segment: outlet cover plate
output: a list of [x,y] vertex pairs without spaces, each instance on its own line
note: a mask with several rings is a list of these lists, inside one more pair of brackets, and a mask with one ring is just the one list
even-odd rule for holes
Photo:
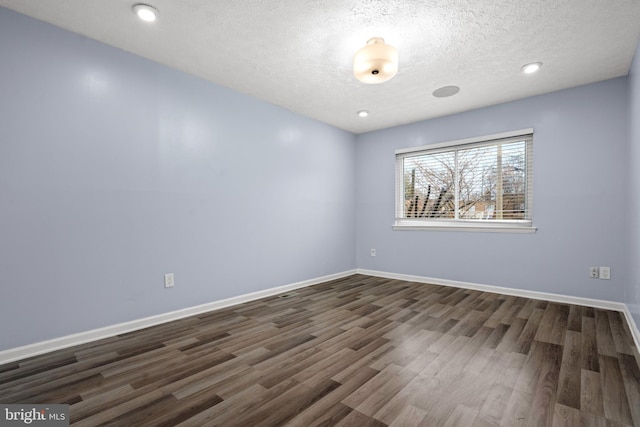
[[164,284],[165,288],[169,288],[174,286],[174,273],[168,273],[164,275]]

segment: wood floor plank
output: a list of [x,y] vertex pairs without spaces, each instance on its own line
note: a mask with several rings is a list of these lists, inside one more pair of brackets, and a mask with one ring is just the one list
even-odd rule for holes
[[75,421],[73,411],[71,414],[72,425],[80,427],[85,427],[103,425],[126,414],[134,415],[136,408],[142,408],[157,401],[164,398],[163,393],[158,390],[150,390],[149,388],[148,392],[143,393],[133,399],[129,399],[115,406],[112,406],[81,420]]
[[550,342],[559,345],[563,345],[567,329],[569,312],[570,310],[569,306],[565,304],[561,304],[558,308],[555,318],[553,321],[553,327],[551,333]]
[[380,372],[368,367],[364,367],[355,372],[350,378],[339,387],[316,402],[295,416],[287,425],[293,425],[305,427],[312,425],[333,425],[348,415],[353,410],[348,406],[343,404],[341,401],[370,380]]
[[501,341],[496,348],[497,351],[502,352],[510,352],[516,346],[521,333],[527,323],[527,319],[516,318],[509,324],[510,326],[508,330],[505,334]]
[[511,352],[513,353],[503,354],[500,359],[495,358],[495,369],[492,371],[486,370],[484,371],[485,375],[496,375],[496,383],[509,388],[514,388],[519,377],[519,374],[526,362],[527,356],[519,353]]
[[603,394],[603,405],[606,418],[620,423],[631,424],[633,423],[622,376],[617,359],[612,357],[600,354],[601,378],[601,382]]
[[[369,366],[374,369],[381,371],[385,369],[390,365],[395,365],[405,367],[414,362],[419,357],[418,353],[411,351],[407,351],[401,346],[399,347],[393,346],[391,350],[375,360]],[[429,361],[434,359],[439,355],[426,351],[425,355]]]
[[478,291],[375,277],[358,274],[206,313],[0,366],[0,401],[4,403],[69,403],[72,426],[124,425],[177,426],[427,426],[640,426],[640,371],[637,350],[625,318],[619,312]]
[[354,409],[351,413],[341,420],[336,425],[336,427],[351,427],[355,426],[362,427],[385,427],[388,425],[373,418],[367,416],[355,410]]
[[464,368],[465,371],[473,373],[478,374],[482,373],[486,366],[495,358],[498,353],[497,351],[486,347],[480,347],[471,358]]
[[349,379],[353,374],[355,372],[365,366],[369,366],[377,360],[395,348],[384,338],[379,338],[379,339],[362,348],[355,353],[359,357],[353,361],[353,362],[338,373],[332,376],[331,378],[338,382],[343,383]]
[[[511,326],[502,323],[498,323],[492,330],[491,334],[487,340],[483,345],[491,349],[496,349]],[[487,324],[485,321],[485,326],[488,327]]]
[[389,426],[392,427],[401,427],[416,426],[420,424],[426,415],[426,411],[423,410],[412,405],[405,405],[402,410]]
[[541,322],[541,326],[539,327],[534,340],[541,342],[554,343],[553,340],[554,323],[557,317],[560,308],[560,304],[554,303],[550,303],[544,310],[544,314]]
[[[244,389],[243,393],[239,393],[224,399],[224,401],[210,408],[203,410],[178,424],[176,426],[185,427],[212,425],[216,425],[220,426],[233,424],[238,415],[255,411],[263,404],[270,401],[277,396],[296,386],[297,382],[291,380],[285,383],[282,383],[270,390],[268,390],[258,384],[252,385]],[[247,399],[247,395],[251,395],[251,399]]]
[[613,357],[617,357],[616,347],[615,346],[607,312],[603,310],[595,310],[596,332],[596,337],[598,354]]
[[597,342],[596,335],[597,335],[595,318],[585,316],[582,320],[582,368],[592,371],[599,372],[599,362]]
[[391,381],[405,369],[400,366],[396,365],[390,365],[357,390],[350,394],[347,398],[346,398],[341,402],[355,409],[368,398],[378,390],[384,386],[387,382]]
[[569,314],[567,324],[567,330],[575,332],[582,332],[582,319],[584,311],[584,307],[581,306],[571,305],[569,310]]
[[384,384],[384,386],[374,391],[363,401],[355,409],[364,414],[373,417],[381,407],[385,404],[417,376],[417,373],[409,370],[405,368]]
[[339,402],[335,403],[331,403],[326,409],[321,412],[315,412],[315,405],[312,406],[314,412],[309,417],[309,419],[305,419],[304,417],[298,416],[284,425],[288,427],[328,427],[336,425],[344,418],[352,412],[353,410],[347,406]]
[[582,359],[581,354],[582,340],[581,333],[567,330],[565,340],[561,365],[558,391],[557,396],[557,403],[562,405],[580,410],[581,373]]
[[259,365],[253,366],[263,372],[258,382],[266,388],[270,388],[279,383],[298,374],[299,372],[308,368],[328,357],[330,353],[326,353],[312,348],[288,358],[275,365],[270,365],[265,369]]
[[554,412],[553,416],[552,427],[580,427],[580,411],[572,407],[568,407],[561,404],[556,404],[554,408]]
[[235,366],[228,366],[223,371],[219,372],[214,369],[209,369],[207,374],[203,377],[199,375],[190,376],[187,381],[182,381],[181,384],[176,383],[172,384],[168,388],[175,397],[179,399],[187,398],[192,395],[201,392],[205,390],[215,388],[217,392],[224,390],[223,386],[230,381],[237,382],[239,377],[252,374],[252,368],[244,364],[239,364]]
[[511,348],[514,351],[523,354],[528,354],[541,321],[545,311],[541,309],[532,309],[524,327],[517,340]]
[[[465,370],[469,362],[480,348],[490,334],[490,329],[482,327],[468,342],[463,343],[465,351],[460,351],[453,354],[441,370],[440,368],[437,373],[429,368],[435,365],[435,361],[430,363],[426,368],[421,371],[423,373],[435,372],[438,377],[446,380],[456,377]],[[450,353],[446,350],[440,357],[446,357]],[[454,349],[452,345],[450,349]]]
[[623,314],[619,312],[607,311],[607,314],[614,344],[617,353],[621,353],[629,355],[633,355],[633,351],[632,342],[626,332],[623,318]]
[[605,418],[597,416],[583,412],[580,412],[580,422],[579,427],[611,427],[614,425],[613,422],[608,422]]
[[431,425],[438,425],[444,420],[448,420],[452,415],[458,405],[463,405],[471,410],[480,411],[488,396],[489,391],[494,383],[496,378],[485,375],[475,375],[467,373],[462,373],[455,378],[449,381],[443,381],[441,388],[442,392],[436,398],[431,400],[430,405],[427,409],[427,416],[422,424]]
[[[419,373],[422,375],[435,375],[447,373],[446,368],[452,361],[456,354],[465,353],[460,351],[463,347],[471,341],[470,338],[463,336],[458,336],[444,349],[442,351],[437,358],[436,358]],[[462,368],[457,365],[453,367],[458,370]],[[468,356],[471,357],[470,353]]]
[[452,414],[449,418],[444,425],[444,427],[472,426],[477,427],[479,426],[474,422],[477,418],[478,411],[467,407],[463,405],[457,405]]
[[511,396],[513,392],[513,389],[502,384],[495,382],[489,391],[487,398],[477,414],[478,419],[474,425],[498,425],[504,415],[505,404]]
[[187,398],[179,400],[175,405],[168,406],[153,414],[152,423],[155,427],[172,427],[188,419],[193,415],[212,408],[213,408],[224,400],[217,395],[209,392],[208,389],[204,391],[190,396]]
[[335,353],[327,353],[315,350],[321,357],[314,363],[303,368],[298,366],[296,373],[290,376],[298,382],[306,382],[309,384],[314,384],[341,371],[350,365],[351,361],[355,360],[358,356],[356,351],[350,348],[345,348]]
[[595,415],[599,417],[604,417],[603,396],[603,391],[601,383],[600,374],[601,373],[583,369],[581,371],[581,402],[580,407],[583,412]]
[[[104,423],[107,426],[120,426],[124,424],[131,425],[156,425],[161,424],[160,419],[164,416],[171,413],[171,409],[174,408],[177,401],[173,395],[163,395],[157,399],[141,406],[136,407],[130,411],[122,414]],[[212,406],[221,401],[219,397]]]
[[619,354],[618,359],[625,388],[627,399],[630,409],[633,421],[636,425],[640,426],[640,368],[637,363],[635,358],[631,355],[625,354]]
[[[529,418],[528,426],[547,426],[551,424],[553,419],[558,385],[558,381],[562,357],[562,347],[558,345],[549,343],[540,343],[542,356],[541,367],[538,380],[533,397],[532,406],[532,412],[536,415]],[[556,335],[551,338],[557,340]]]
[[535,341],[520,372],[514,388],[527,393],[534,393],[537,385],[540,379],[545,357],[545,349],[550,348],[544,343]]
[[[522,318],[520,319],[528,320],[536,308],[537,304],[537,300],[530,299],[525,302],[525,303],[520,310],[517,315],[517,318]],[[543,311],[544,313],[544,309],[540,309]]]
[[[513,296],[508,296],[501,298],[504,302],[494,311],[484,325],[491,328],[495,328],[498,324],[502,323],[508,325],[508,322],[502,322],[502,320],[508,313],[512,311],[517,298]],[[521,307],[516,307],[517,310],[521,310]]]
[[418,375],[379,409],[375,414],[375,418],[385,423],[390,424],[394,422],[400,415],[407,405],[410,405],[426,412],[432,404],[432,399],[442,393],[442,381],[434,377]]
[[314,387],[310,387],[305,384],[299,384],[283,393],[259,407],[256,411],[237,414],[234,423],[249,426],[253,425],[276,426],[281,425],[292,419],[299,413],[309,407],[314,403],[340,386],[340,384],[328,378],[325,382]]
[[512,394],[507,403],[500,425],[523,427],[528,424],[528,420],[531,414],[531,403],[533,395],[532,392],[523,391],[518,389],[514,389]]

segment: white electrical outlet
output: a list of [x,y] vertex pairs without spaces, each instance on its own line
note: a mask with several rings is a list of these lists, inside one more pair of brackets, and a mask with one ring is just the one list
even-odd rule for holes
[[370,251],[370,255],[373,257],[377,256],[376,255],[376,249],[372,248]]
[[592,278],[599,278],[599,267],[590,267],[589,270],[589,277]]
[[165,288],[169,288],[174,286],[174,274],[172,273],[168,273],[164,275],[164,284]]
[[605,280],[610,280],[611,276],[610,275],[610,267],[599,267],[599,278]]

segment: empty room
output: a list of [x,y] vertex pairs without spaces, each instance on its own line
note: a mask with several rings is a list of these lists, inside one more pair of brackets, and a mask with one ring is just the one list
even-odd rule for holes
[[640,1],[534,1],[242,1],[0,0],[0,425],[157,426],[640,426],[640,30]]

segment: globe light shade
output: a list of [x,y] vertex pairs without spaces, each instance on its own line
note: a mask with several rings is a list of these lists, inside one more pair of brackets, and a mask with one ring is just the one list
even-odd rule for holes
[[389,80],[395,76],[398,70],[398,53],[395,47],[385,44],[384,38],[374,37],[369,40],[366,45],[357,52],[354,57],[354,75],[360,81],[367,84],[377,84],[385,82]]

